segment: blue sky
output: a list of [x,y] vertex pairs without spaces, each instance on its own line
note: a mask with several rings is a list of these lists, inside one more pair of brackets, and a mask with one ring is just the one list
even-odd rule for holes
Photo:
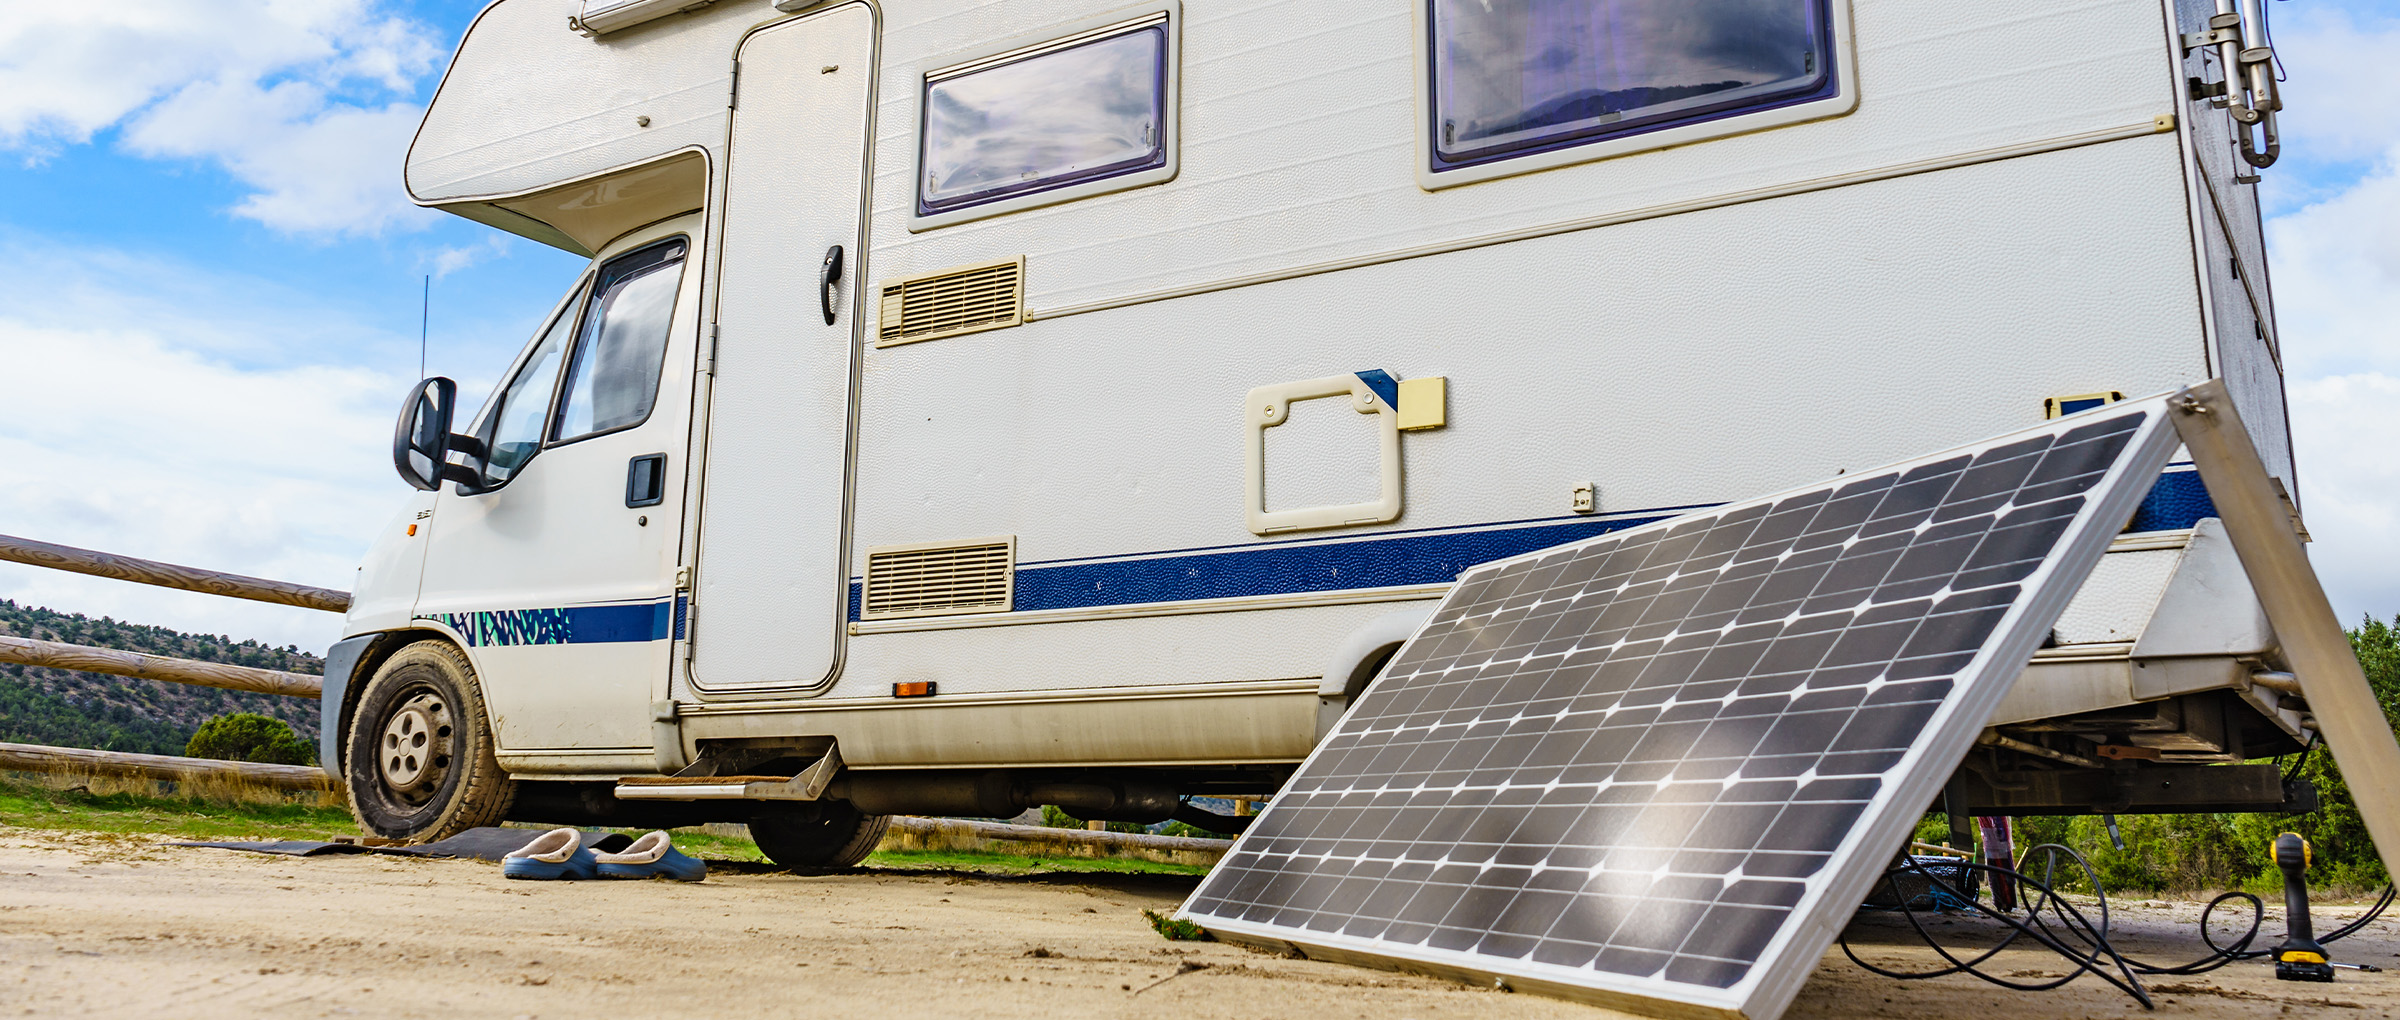
[[[433,273],[429,363],[478,395],[582,266],[581,259],[409,204],[400,186],[400,157],[448,56],[481,2],[348,0],[110,0],[106,3],[0,4],[0,356],[12,384],[0,410],[0,532],[347,589],[366,540],[406,493],[388,465],[390,419],[418,368],[419,289]],[[2400,312],[2400,106],[2387,99],[2385,67],[2400,50],[2400,0],[2275,0],[2276,42],[2289,72],[2284,160],[2265,174],[2273,280],[2286,353],[2303,495],[2319,568],[2344,618],[2400,613]],[[339,630],[331,616],[0,565],[0,598],[321,649]]]

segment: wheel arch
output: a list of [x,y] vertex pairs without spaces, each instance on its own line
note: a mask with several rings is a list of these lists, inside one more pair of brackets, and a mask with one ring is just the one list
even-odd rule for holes
[[1429,619],[1434,607],[1429,604],[1385,613],[1354,630],[1330,655],[1320,680],[1317,737],[1322,740],[1390,658]]
[[[442,640],[466,654],[466,647],[449,634],[430,626],[352,636],[336,643],[328,650],[320,711],[319,766],[338,784],[344,781],[343,735],[354,712],[366,680],[397,650],[422,639]],[[471,664],[474,657],[466,655]]]

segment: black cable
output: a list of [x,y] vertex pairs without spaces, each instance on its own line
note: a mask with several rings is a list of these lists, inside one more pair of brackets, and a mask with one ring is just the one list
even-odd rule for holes
[[2357,932],[2379,917],[2395,900],[2396,887],[2388,884],[2375,904],[2361,917],[2317,939],[2320,944],[2329,943],[2346,937]]
[[2284,774],[2283,781],[2288,783],[2294,779],[2305,764],[2310,754],[2321,738],[2321,734],[2312,731],[2309,741],[2303,746],[2297,758],[2289,769]]
[[[2204,908],[2200,920],[2201,938],[2211,952],[2185,964],[2158,965],[2124,955],[2110,943],[2106,951],[2115,956],[2136,973],[2169,976],[2188,976],[2213,970],[2235,961],[2266,955],[2266,951],[2251,951],[2246,948],[2258,937],[2264,914],[2263,903],[2255,894],[2236,891],[2218,895]],[[2027,860],[2036,852],[2044,853],[2044,883],[2051,881],[2058,855],[2066,854],[2076,862],[2102,904],[2103,919],[2097,933],[2102,942],[2107,942],[2108,929],[2105,893],[2088,861],[2073,849],[2055,844],[2045,844],[2028,851]],[[2249,927],[2229,946],[2218,946],[2208,924],[2215,911],[2226,902],[2235,899],[2247,900],[2252,909]]]
[[[1850,946],[1846,933],[1839,939],[1844,953],[1855,963],[1871,972],[1901,980],[1920,980],[1964,972],[1993,984],[2025,992],[2059,988],[2087,971],[2133,997],[2147,1009],[2154,1006],[2139,980],[2109,944],[2104,933],[2046,882],[2010,869],[1963,861],[1955,865],[1959,870],[1995,874],[2006,871],[2018,877],[2020,894],[2025,896],[2029,924],[2002,913],[1926,868],[1912,857],[1884,875],[1913,930],[1951,966],[1933,971],[1907,972],[1890,970],[1867,963]],[[1970,960],[1961,960],[1922,927],[1895,879],[1898,875],[1911,872],[1923,878],[1931,887],[1977,909],[2009,926],[2013,931],[1998,944]],[[1977,967],[2022,936],[2054,951],[2076,966],[2066,975],[2044,982],[2018,982],[1987,973]],[[2057,914],[2060,925],[2094,948],[2088,953],[2077,950],[2052,933],[2042,914],[2045,903]],[[2102,961],[2115,965],[2116,974],[2110,974]],[[2047,846],[2028,851],[2028,858]]]
[[[2043,857],[2040,878],[2022,870],[1964,861],[1956,862],[1958,884],[1934,872],[1912,856],[1882,876],[1912,928],[1949,966],[1927,971],[1894,971],[1865,962],[1850,946],[1846,931],[1839,942],[1847,958],[1870,972],[1901,980],[1920,980],[1962,973],[2014,990],[2035,991],[2059,988],[2087,972],[2127,993],[2147,1008],[2155,1008],[2137,975],[2184,976],[2204,973],[2237,961],[2270,956],[2272,950],[2248,948],[2258,939],[2264,916],[2263,901],[2248,892],[2226,892],[2209,901],[2200,918],[2201,938],[2210,952],[2190,962],[2173,965],[2154,964],[2124,955],[2109,938],[2110,916],[2106,895],[2089,861],[2072,849],[2058,844],[2042,844],[2027,850],[2020,863],[2030,864],[2036,855]],[[1897,880],[1902,874],[1922,878],[1929,887],[2007,925],[2012,930],[1995,946],[1963,960],[1924,929]],[[2022,937],[2051,950],[2075,965],[2066,975],[2043,982],[2013,981],[1984,972],[1978,967]],[[2015,878],[2025,906],[2024,922],[1959,887],[1970,873]],[[2053,884],[2060,854],[2074,862],[2098,900],[2099,921],[2095,923],[2060,894]],[[2220,946],[2209,925],[2218,908],[2234,899],[2247,900],[2253,914],[2246,930],[2236,939]],[[2365,915],[2318,939],[2327,944],[2355,933],[2380,917],[2400,893],[2389,885]]]

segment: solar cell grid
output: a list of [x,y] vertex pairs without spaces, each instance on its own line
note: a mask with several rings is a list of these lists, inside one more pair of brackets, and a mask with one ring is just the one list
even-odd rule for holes
[[[1751,986],[1763,955],[1828,881],[1828,867],[1873,809],[1890,815],[1895,772],[1966,683],[2005,686],[2105,544],[2104,515],[2129,515],[2139,486],[2101,486],[2105,478],[2156,473],[2171,445],[2154,402],[2135,402],[1972,449],[1472,569],[1184,907],[1188,917],[1232,931],[1702,1002],[1736,1001],[1707,991]],[[2071,580],[2043,571],[2075,534],[2098,528]],[[2014,643],[2016,659],[1964,673],[1990,645]],[[2045,618],[2031,621],[2029,585],[2051,592]],[[1960,753],[1981,716],[1949,726]]]

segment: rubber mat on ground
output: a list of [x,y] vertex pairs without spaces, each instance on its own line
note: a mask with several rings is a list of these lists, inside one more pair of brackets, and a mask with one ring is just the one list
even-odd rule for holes
[[[478,827],[441,841],[419,845],[368,846],[352,843],[293,840],[254,842],[175,842],[167,845],[229,849],[259,853],[299,857],[367,853],[414,857],[469,858],[496,861],[533,840],[547,830],[504,827]],[[586,830],[582,846],[595,852],[613,852],[631,844],[631,839],[621,834]]]

